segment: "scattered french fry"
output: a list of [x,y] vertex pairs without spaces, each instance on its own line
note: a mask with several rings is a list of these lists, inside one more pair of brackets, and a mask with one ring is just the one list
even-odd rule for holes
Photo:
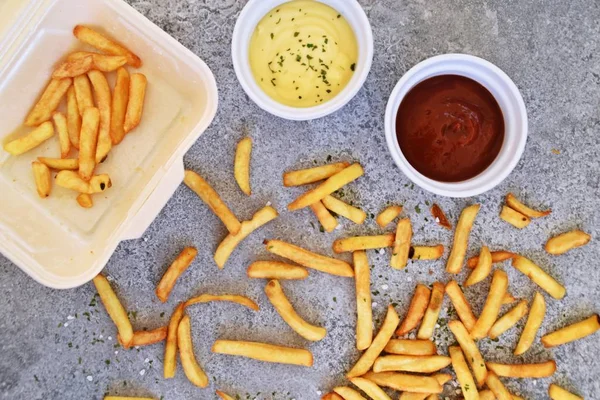
[[328,209],[333,212],[346,218],[357,224],[363,224],[366,218],[366,213],[360,209],[344,202],[330,195],[326,195],[322,200],[323,205]]
[[566,289],[552,277],[529,259],[521,256],[515,256],[512,260],[512,266],[531,279],[536,284],[546,291],[549,294],[556,299],[562,299],[566,293]]
[[379,214],[376,218],[376,222],[379,226],[383,228],[392,222],[395,218],[399,216],[403,209],[402,206],[393,205],[388,207]]
[[333,389],[335,393],[336,393],[342,396],[344,400],[368,400],[362,396],[359,392],[349,387],[345,386],[338,386]]
[[191,325],[189,316],[185,315],[180,322],[177,331],[177,339],[181,363],[185,374],[189,381],[196,386],[203,388],[207,387],[209,383],[208,378],[198,363],[195,357],[193,347],[191,335]]
[[506,204],[511,208],[518,212],[527,216],[531,218],[538,218],[546,216],[550,214],[551,210],[540,211],[534,210],[528,207],[522,203],[510,192],[506,197]]
[[235,156],[234,167],[234,176],[236,181],[242,192],[249,196],[251,195],[250,178],[250,162],[252,147],[252,139],[249,137],[245,137],[238,143]]
[[[492,262],[492,263],[496,263],[511,259],[515,256],[515,254],[511,252],[505,251],[501,250],[503,251],[495,251],[491,252]],[[470,268],[475,268],[477,265],[479,260],[479,256],[475,256],[470,258],[469,258],[467,262],[467,266]]]
[[407,313],[404,319],[396,331],[396,335],[401,336],[416,328],[421,321],[428,307],[431,292],[424,284],[417,284],[416,288],[414,293]]
[[444,246],[440,244],[435,246],[411,246],[409,252],[409,258],[417,260],[434,260],[438,259],[442,257],[444,252]]
[[124,132],[127,133],[129,132],[139,125],[142,116],[147,84],[147,79],[144,74],[139,73],[135,73],[130,76],[129,100],[128,101],[124,124]]
[[68,133],[69,139],[73,147],[79,149],[79,138],[81,127],[81,115],[79,112],[75,90],[75,85],[70,86],[67,92],[67,121]]
[[43,123],[25,136],[14,140],[5,144],[4,146],[4,150],[13,155],[20,155],[38,146],[50,138],[54,135],[54,128],[51,122],[48,121]]
[[384,352],[392,354],[420,356],[435,355],[437,351],[435,343],[430,340],[391,339],[384,348]]
[[465,257],[468,245],[470,233],[474,222],[480,208],[480,204],[476,204],[467,207],[463,210],[459,219],[455,232],[453,246],[447,263],[446,270],[449,273],[456,274],[461,271]]
[[390,266],[395,269],[401,269],[405,268],[408,260],[412,235],[412,228],[410,219],[406,218],[398,222],[396,233],[393,246],[392,254],[390,262]]
[[360,250],[377,249],[393,246],[395,235],[390,233],[390,234],[371,236],[359,236],[337,239],[333,244],[333,250],[335,253],[352,252]]
[[334,392],[330,392],[322,396],[321,400],[344,400],[344,398],[338,394]]
[[417,334],[417,339],[430,339],[433,335],[434,330],[438,319],[442,304],[445,291],[445,286],[439,282],[434,282],[432,292],[431,290],[431,295],[427,309],[425,312],[422,322]]
[[451,231],[452,227],[446,216],[440,206],[436,204],[433,204],[430,210],[433,217],[436,222],[441,226]]
[[479,255],[477,264],[467,279],[464,283],[465,287],[471,286],[482,281],[491,273],[492,265],[492,256],[487,246],[483,246],[481,250]]
[[430,373],[435,372],[449,365],[451,361],[449,357],[436,355],[424,356],[400,355],[388,355],[378,357],[373,365],[373,372],[398,371],[421,373]]
[[[428,399],[432,395],[437,396],[437,394],[417,393],[404,391],[399,398],[399,400],[424,400]],[[441,386],[452,379],[452,375],[441,373],[439,373],[432,376],[435,378]]]
[[459,346],[449,346],[448,351],[451,359],[452,365],[457,377],[463,396],[467,400],[479,400],[479,395],[478,390],[465,359],[463,352]]
[[531,221],[529,217],[507,206],[503,206],[500,214],[500,218],[505,221],[517,228],[522,229],[529,225]]
[[108,314],[117,327],[118,333],[124,345],[128,346],[133,339],[133,329],[126,312],[107,280],[103,275],[99,274],[93,278],[93,282],[97,290],[101,300]]
[[574,230],[559,235],[552,238],[547,241],[545,248],[547,252],[554,255],[558,255],[563,254],[572,249],[586,245],[591,239],[590,235],[580,230]]
[[584,398],[571,393],[570,392],[555,384],[551,384],[549,387],[548,392],[549,397],[553,400],[582,400]]
[[98,135],[98,129],[100,121],[100,114],[98,108],[90,107],[85,109],[83,113],[80,137],[79,168],[79,176],[84,180],[88,182],[93,174],[96,163],[95,159]]
[[61,100],[73,82],[71,78],[65,78],[63,79],[52,79],[42,94],[38,101],[27,116],[24,123],[27,126],[32,127],[37,126],[51,119],[53,113],[57,108]]
[[34,161],[32,164],[32,169],[36,186],[37,192],[40,198],[45,198],[49,196],[51,191],[51,176],[50,169],[44,164],[38,161]]
[[74,36],[78,38],[81,41],[99,50],[111,55],[126,56],[128,64],[135,68],[138,68],[143,64],[140,58],[123,46],[118,44],[92,29],[78,24],[73,31]]
[[58,135],[61,157],[62,158],[67,158],[71,148],[71,144],[69,136],[67,119],[66,119],[65,115],[59,112],[55,112],[52,117],[55,127],[55,129]]
[[190,299],[185,302],[185,307],[187,307],[194,304],[211,302],[218,301],[233,302],[249,308],[255,311],[259,311],[259,306],[255,302],[248,298],[244,296],[238,295],[221,295],[203,294],[196,297]]
[[551,360],[546,362],[531,364],[505,364],[489,362],[486,363],[486,367],[500,377],[521,378],[542,378],[552,376],[556,370],[556,365],[555,361]]
[[91,52],[79,51],[70,54],[67,58],[67,60],[75,60],[90,57],[92,57],[93,68],[103,72],[110,72],[116,70],[121,67],[127,64],[127,57],[123,56],[116,55],[108,55],[97,53]]
[[306,350],[279,346],[256,342],[241,341],[217,340],[212,347],[212,352],[217,353],[245,357],[267,362],[289,364],[311,367],[313,364],[313,357],[311,352]]
[[118,336],[118,341],[123,347],[128,348],[138,346],[143,346],[158,343],[166,339],[168,327],[164,326],[153,330],[145,331],[134,331],[132,340],[127,347],[123,342],[120,336]]
[[307,278],[309,274],[307,268],[276,261],[256,261],[249,266],[247,270],[247,274],[250,278],[273,279],[291,279],[295,280]]
[[324,180],[347,168],[350,164],[346,162],[342,162],[311,168],[283,173],[283,182],[284,186],[289,187],[304,185]]
[[107,79],[101,71],[93,70],[87,73],[93,88],[97,107],[100,114],[100,121],[98,131],[97,145],[96,149],[95,160],[97,164],[102,162],[106,157],[112,146],[112,140],[110,135],[111,113],[111,94]]
[[510,393],[502,383],[498,377],[493,371],[489,371],[486,379],[486,383],[498,400],[512,400],[512,396]]
[[473,312],[471,307],[466,298],[463,292],[458,284],[455,280],[452,280],[446,284],[445,290],[452,303],[457,314],[460,319],[463,323],[466,329],[470,332],[476,324],[477,320]]
[[522,300],[512,309],[496,321],[489,331],[488,335],[491,339],[495,339],[512,327],[522,318],[527,314],[528,310],[528,305],[526,300]]
[[356,336],[356,345],[358,350],[365,350],[372,344],[373,329],[372,308],[370,286],[370,269],[366,252],[364,251],[354,251],[353,256],[357,311]]
[[584,320],[567,326],[552,333],[543,336],[541,340],[545,348],[549,348],[553,347],[581,339],[594,333],[600,330],[600,316],[596,314]]
[[73,85],[74,89],[79,112],[82,118],[86,108],[90,107],[94,107],[94,104],[91,84],[88,78],[87,74],[78,76],[73,79]]
[[489,331],[497,319],[502,303],[505,294],[508,286],[508,276],[503,270],[496,270],[493,275],[491,285],[484,307],[477,321],[470,332],[472,339],[481,339],[487,336]]
[[395,390],[429,394],[432,393],[442,393],[442,387],[434,377],[394,372],[381,372],[377,373],[373,372],[368,372],[362,377],[371,381],[380,386],[388,387]]
[[129,74],[126,68],[121,67],[117,69],[116,76],[116,81],[113,93],[111,109],[111,114],[110,135],[113,144],[119,144],[123,139],[125,135],[124,125],[127,106],[129,100],[130,80]]
[[349,379],[349,381],[360,389],[372,399],[375,400],[392,400],[378,385],[371,381],[367,379],[359,377]]
[[223,392],[219,390],[216,390],[216,394],[220,397],[221,400],[235,400],[234,398]]
[[92,208],[93,206],[93,200],[91,195],[86,193],[80,193],[77,197],[76,199],[78,204],[83,208]]
[[478,387],[481,387],[485,382],[488,372],[484,362],[484,360],[477,346],[461,321],[453,320],[448,323],[448,327],[452,332],[464,353],[468,362],[472,369]]
[[170,319],[167,332],[165,347],[163,366],[163,375],[165,379],[173,378],[175,376],[177,363],[176,361],[178,341],[177,337],[178,335],[178,327],[184,315],[184,309],[185,305],[182,301],[175,309]]
[[170,293],[179,277],[189,266],[197,255],[197,249],[190,247],[185,247],[165,272],[156,289],[156,294],[159,299],[163,303],[167,301]]
[[68,59],[59,65],[54,71],[51,77],[55,79],[68,78],[72,78],[80,75],[85,74],[92,69],[93,65],[93,58],[91,55],[87,55],[76,59]]
[[104,174],[92,176],[89,182],[87,182],[80,177],[76,172],[69,170],[61,170],[56,176],[55,183],[59,186],[82,193],[89,194],[100,193],[111,187],[112,185],[109,175]]
[[337,220],[326,208],[321,201],[317,201],[309,206],[313,212],[316,216],[323,228],[327,232],[331,232],[335,229],[338,224]]
[[531,347],[544,318],[546,310],[545,298],[537,291],[532,302],[528,318],[518,343],[514,352],[515,355],[520,355],[526,352]]

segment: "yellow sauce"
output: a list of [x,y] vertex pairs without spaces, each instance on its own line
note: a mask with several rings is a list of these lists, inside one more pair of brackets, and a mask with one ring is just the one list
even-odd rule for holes
[[256,27],[250,42],[249,59],[254,78],[265,93],[279,103],[294,107],[310,107],[319,105],[330,100],[343,90],[352,77],[355,67],[358,53],[356,37],[348,22],[334,9],[320,2],[309,0],[295,0],[280,5],[265,15]]

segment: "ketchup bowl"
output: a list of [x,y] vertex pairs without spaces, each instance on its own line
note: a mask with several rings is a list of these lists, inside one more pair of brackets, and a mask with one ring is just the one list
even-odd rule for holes
[[[486,192],[501,183],[512,171],[520,159],[525,147],[528,131],[527,113],[521,94],[512,80],[499,68],[487,61],[477,57],[461,54],[448,54],[433,57],[423,61],[412,68],[400,79],[391,94],[387,104],[385,119],[385,134],[388,147],[393,159],[403,173],[413,182],[422,188],[435,194],[450,197],[470,197]],[[455,75],[468,78],[483,86],[493,96],[501,110],[504,122],[503,141],[497,155],[485,169],[473,177],[456,182],[431,179],[415,168],[408,160],[414,154],[404,154],[399,143],[396,126],[399,109],[403,100],[415,86],[431,78],[445,75]]]

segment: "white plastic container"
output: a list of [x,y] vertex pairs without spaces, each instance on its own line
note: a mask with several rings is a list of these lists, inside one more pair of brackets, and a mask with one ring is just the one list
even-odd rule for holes
[[[423,61],[412,68],[402,77],[392,92],[388,101],[385,118],[385,132],[388,148],[395,162],[404,174],[413,182],[424,189],[439,195],[451,197],[468,197],[477,195],[492,189],[504,180],[513,170],[522,156],[528,135],[528,124],[527,113],[523,99],[517,87],[509,77],[499,68],[487,61],[477,57],[461,54],[448,54],[433,57]],[[400,148],[396,134],[396,115],[403,98],[414,86],[426,79],[440,75],[461,75],[477,81],[489,90],[497,101],[503,113],[505,126],[505,138],[499,154],[490,166],[476,177],[460,182],[439,182],[426,177],[420,173],[407,161]]]
[[[89,25],[124,43],[142,58],[143,66],[138,70],[148,77],[148,85],[142,123],[111,151],[106,161],[97,168],[97,173],[109,173],[114,185],[104,193],[94,196],[94,207],[88,210],[79,207],[72,192],[54,185],[50,197],[41,200],[36,193],[30,163],[39,156],[59,157],[57,137],[16,158],[0,148],[0,252],[40,283],[53,288],[72,288],[87,282],[100,272],[121,240],[139,238],[154,219],[183,179],[183,155],[210,124],[216,112],[218,100],[214,76],[204,62],[163,31],[121,0],[4,0],[0,5],[0,134],[2,143],[25,130],[22,126],[24,118],[46,85],[54,66],[68,51],[86,48],[71,33],[76,24]],[[108,80],[113,85],[114,75]]]

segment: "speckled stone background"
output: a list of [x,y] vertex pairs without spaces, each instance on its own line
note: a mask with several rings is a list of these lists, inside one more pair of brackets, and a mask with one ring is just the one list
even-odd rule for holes
[[[58,291],[42,287],[1,256],[0,262],[0,397],[8,399],[101,399],[105,393],[171,399],[214,399],[216,387],[245,399],[314,399],[344,381],[343,375],[359,356],[354,347],[355,312],[353,281],[312,271],[307,281],[283,282],[284,290],[306,320],[326,327],[329,335],[319,343],[308,343],[292,331],[278,316],[263,294],[264,281],[246,279],[245,270],[251,261],[271,258],[260,243],[265,238],[281,238],[330,255],[332,241],[339,236],[381,232],[371,218],[362,227],[342,220],[342,229],[331,234],[321,233],[313,215],[307,210],[289,214],[284,206],[303,190],[282,188],[282,171],[332,160],[359,160],[367,174],[345,190],[345,197],[374,215],[389,202],[402,204],[415,227],[414,243],[451,243],[451,234],[434,224],[427,210],[428,202],[438,202],[454,221],[464,205],[480,201],[483,206],[472,234],[469,254],[475,254],[482,244],[517,251],[535,260],[568,288],[567,296],[559,302],[545,295],[548,307],[542,334],[600,311],[599,271],[600,199],[600,2],[585,0],[561,1],[361,0],[374,30],[375,52],[373,67],[364,88],[346,107],[329,117],[309,122],[285,122],[262,111],[247,98],[236,79],[230,58],[230,40],[236,18],[245,2],[232,0],[133,0],[129,3],[207,62],[217,78],[221,106],[212,125],[185,156],[185,166],[203,174],[240,218],[246,219],[270,200],[282,216],[250,237],[236,250],[222,272],[215,266],[211,255],[226,232],[222,224],[192,192],[182,185],[141,239],[121,243],[105,269],[132,318],[135,329],[153,328],[166,324],[176,302],[204,292],[245,294],[257,301],[262,309],[256,313],[232,304],[197,305],[190,309],[196,354],[211,380],[210,387],[202,391],[188,382],[179,366],[175,380],[162,380],[163,344],[127,351],[116,345],[116,332],[90,283],[74,290]],[[504,70],[520,88],[529,112],[530,134],[524,156],[515,171],[497,189],[476,198],[456,200],[438,197],[410,185],[393,163],[384,143],[383,118],[387,98],[398,79],[412,66],[430,56],[452,52],[468,53],[488,59]],[[487,360],[520,362],[556,359],[559,368],[553,378],[536,380],[504,380],[510,389],[528,399],[546,398],[547,386],[554,381],[589,398],[600,398],[600,335],[548,351],[537,341],[524,358],[511,356],[520,328],[503,335],[498,343],[481,341],[482,352]],[[390,253],[369,252],[373,269],[374,315],[378,323],[388,303],[394,302],[402,318],[416,282],[448,281],[449,276],[443,272],[444,262],[413,262],[405,272],[392,271],[387,265]],[[275,365],[210,353],[210,347],[216,338],[257,340],[311,349],[315,356],[314,368]],[[553,207],[552,216],[535,221],[523,231],[515,229],[497,218],[503,197],[510,190],[534,207]],[[161,304],[154,294],[155,285],[176,254],[186,245],[196,246],[200,254],[176,286],[167,304]],[[255,141],[252,163],[253,197],[246,198],[235,184],[232,172],[233,149],[246,131]],[[543,245],[549,236],[576,227],[584,229],[595,237],[590,245],[558,257],[545,254]],[[508,271],[512,293],[529,301],[537,288],[507,263],[497,266]],[[479,312],[490,280],[466,292]],[[452,339],[443,323],[435,332],[442,352]],[[455,388],[448,384],[444,396],[456,399]]]

